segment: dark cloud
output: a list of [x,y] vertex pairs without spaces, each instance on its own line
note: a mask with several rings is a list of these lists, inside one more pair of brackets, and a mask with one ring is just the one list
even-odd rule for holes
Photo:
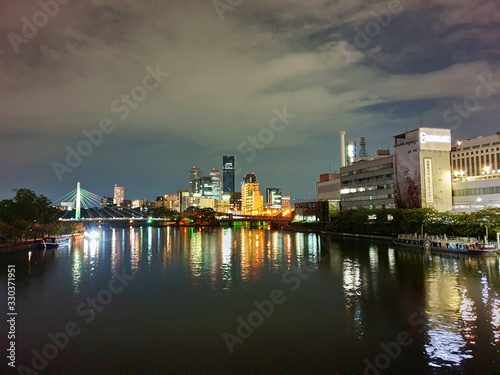
[[[353,2],[318,0],[244,1],[220,18],[210,1],[96,0],[63,4],[33,36],[12,47],[13,33],[22,38],[23,17],[30,21],[41,9],[39,2],[0,0],[0,194],[0,198],[10,197],[12,188],[29,187],[56,200],[80,180],[85,188],[101,195],[111,194],[114,183],[125,185],[127,198],[153,197],[187,187],[187,170],[194,164],[205,170],[221,167],[221,157],[229,152],[239,158],[243,173],[256,172],[263,187],[276,186],[295,197],[314,197],[315,182],[319,173],[339,169],[338,132],[346,129],[350,140],[366,135],[369,153],[392,144],[392,135],[418,126],[420,118],[436,127],[451,127],[442,114],[475,92],[479,77],[498,72],[498,49],[495,43],[500,35],[498,6],[495,2],[436,0],[430,2],[402,0]],[[84,137],[82,132],[94,129],[107,117],[115,127],[88,156],[59,182],[50,164],[65,161],[68,146],[74,149]],[[497,91],[456,128],[453,135],[466,138],[494,133],[498,118]],[[122,120],[111,105],[141,85],[150,68],[170,73]],[[245,143],[269,125],[276,111],[284,108],[296,117],[248,162]],[[385,26],[373,26],[390,9],[396,9]],[[377,31],[360,45],[359,32]]]

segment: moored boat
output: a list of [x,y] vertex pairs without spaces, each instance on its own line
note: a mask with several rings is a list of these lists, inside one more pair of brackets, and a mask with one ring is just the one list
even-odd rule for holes
[[42,239],[42,243],[44,246],[44,248],[58,248],[56,247],[67,245],[71,243],[71,236],[54,236],[52,237],[47,237]]
[[498,253],[499,249],[497,243],[481,243],[475,238],[464,238],[460,237],[456,238],[444,236],[425,236],[406,234],[398,235],[398,238],[394,242],[397,246],[421,249],[428,251],[432,251],[449,252],[463,254],[472,254],[489,255]]

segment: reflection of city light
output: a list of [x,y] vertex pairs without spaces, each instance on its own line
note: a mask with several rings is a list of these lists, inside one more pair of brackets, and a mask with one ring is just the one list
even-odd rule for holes
[[437,266],[431,268],[430,274],[426,283],[427,295],[428,331],[429,340],[425,347],[431,366],[459,366],[467,359],[472,358],[471,350],[467,345],[473,345],[477,342],[476,331],[476,308],[473,300],[468,297],[468,291],[460,282],[457,260],[449,261],[445,258],[434,258],[430,260]]
[[362,283],[360,263],[356,260],[346,258],[342,263],[343,284],[344,294],[346,300],[345,305],[346,311],[351,318],[352,317],[354,333],[358,339],[363,336],[364,332],[363,319],[364,321],[363,311],[361,307]]
[[227,229],[223,229],[222,236],[222,279],[226,284],[223,289],[228,289],[231,285],[232,279],[232,275],[231,271],[232,267],[232,253],[234,250],[232,247],[232,229],[228,228]]
[[202,275],[203,258],[202,253],[202,234],[198,231],[193,232],[191,240],[191,248],[190,259],[191,271],[194,278],[197,279]]
[[361,276],[360,265],[357,261],[353,261],[346,259],[343,265],[343,286],[346,296],[361,295]]
[[88,231],[84,232],[84,234],[85,238],[90,239],[96,239],[100,237],[100,232],[95,230],[93,230],[89,232]]
[[482,301],[484,305],[487,305],[489,297],[489,294],[490,288],[488,284],[488,280],[486,276],[484,274],[481,279],[482,289]]
[[395,251],[393,248],[389,248],[388,251],[389,268],[390,270],[391,275],[393,275],[395,274],[396,266]]
[[497,298],[496,297],[492,303],[491,318],[491,325],[493,330],[494,342],[496,344],[500,343],[500,299]]
[[372,272],[376,272],[378,268],[378,260],[379,262],[378,255],[378,249],[376,246],[372,245],[369,250],[370,267],[372,271]]
[[462,293],[462,301],[460,307],[460,311],[462,319],[464,323],[463,334],[467,341],[471,344],[475,344],[476,337],[474,333],[475,327],[476,329],[475,322],[478,316],[476,316],[474,303],[471,299],[466,296],[466,292],[465,289]]
[[457,366],[461,364],[462,360],[474,357],[473,356],[462,352],[465,344],[461,336],[454,332],[451,332],[444,329],[437,328],[435,329],[428,330],[429,344],[425,346],[426,354],[432,359],[437,359],[436,363],[431,363],[432,366],[437,366],[442,365],[442,361],[444,361],[448,364]]
[[89,242],[89,254],[91,259],[95,257],[96,255],[97,249],[97,245],[98,243],[96,239],[91,239]]
[[[72,283],[74,288],[74,292],[75,294],[79,294],[80,290],[79,289],[79,285],[81,281],[80,264],[79,252],[75,251],[73,254],[73,258],[72,277]],[[86,243],[88,241],[83,241]],[[85,248],[85,243],[84,245]]]

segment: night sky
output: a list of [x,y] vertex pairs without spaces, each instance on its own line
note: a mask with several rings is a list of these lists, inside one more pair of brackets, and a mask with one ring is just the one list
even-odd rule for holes
[[[393,146],[392,136],[421,126],[453,128],[453,140],[491,135],[499,131],[500,53],[500,4],[496,1],[464,0],[401,1],[243,0],[198,1],[110,0],[65,1],[45,0],[45,9],[35,0],[0,0],[0,199],[12,198],[14,188],[29,188],[54,200],[75,188],[76,182],[98,195],[112,195],[114,183],[125,186],[125,199],[149,198],[188,188],[188,171],[194,164],[208,174],[213,167],[222,170],[222,155],[235,155],[239,166],[235,180],[238,186],[244,173],[256,172],[262,194],[266,187],[278,187],[297,200],[315,199],[315,185],[320,173],[338,171],[340,161],[338,132],[347,130],[347,141],[366,136],[368,154]],[[77,150],[79,143],[85,154],[68,166],[68,149]],[[91,151],[87,146],[84,130],[95,135]],[[106,131],[101,138],[95,134],[101,123]],[[249,137],[258,139],[253,147]]]

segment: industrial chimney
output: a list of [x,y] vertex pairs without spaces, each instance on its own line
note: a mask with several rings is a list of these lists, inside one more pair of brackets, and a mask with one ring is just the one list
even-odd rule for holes
[[340,134],[341,150],[341,167],[345,167],[346,165],[346,161],[345,142],[345,138],[346,132],[344,131],[342,131],[338,134]]

